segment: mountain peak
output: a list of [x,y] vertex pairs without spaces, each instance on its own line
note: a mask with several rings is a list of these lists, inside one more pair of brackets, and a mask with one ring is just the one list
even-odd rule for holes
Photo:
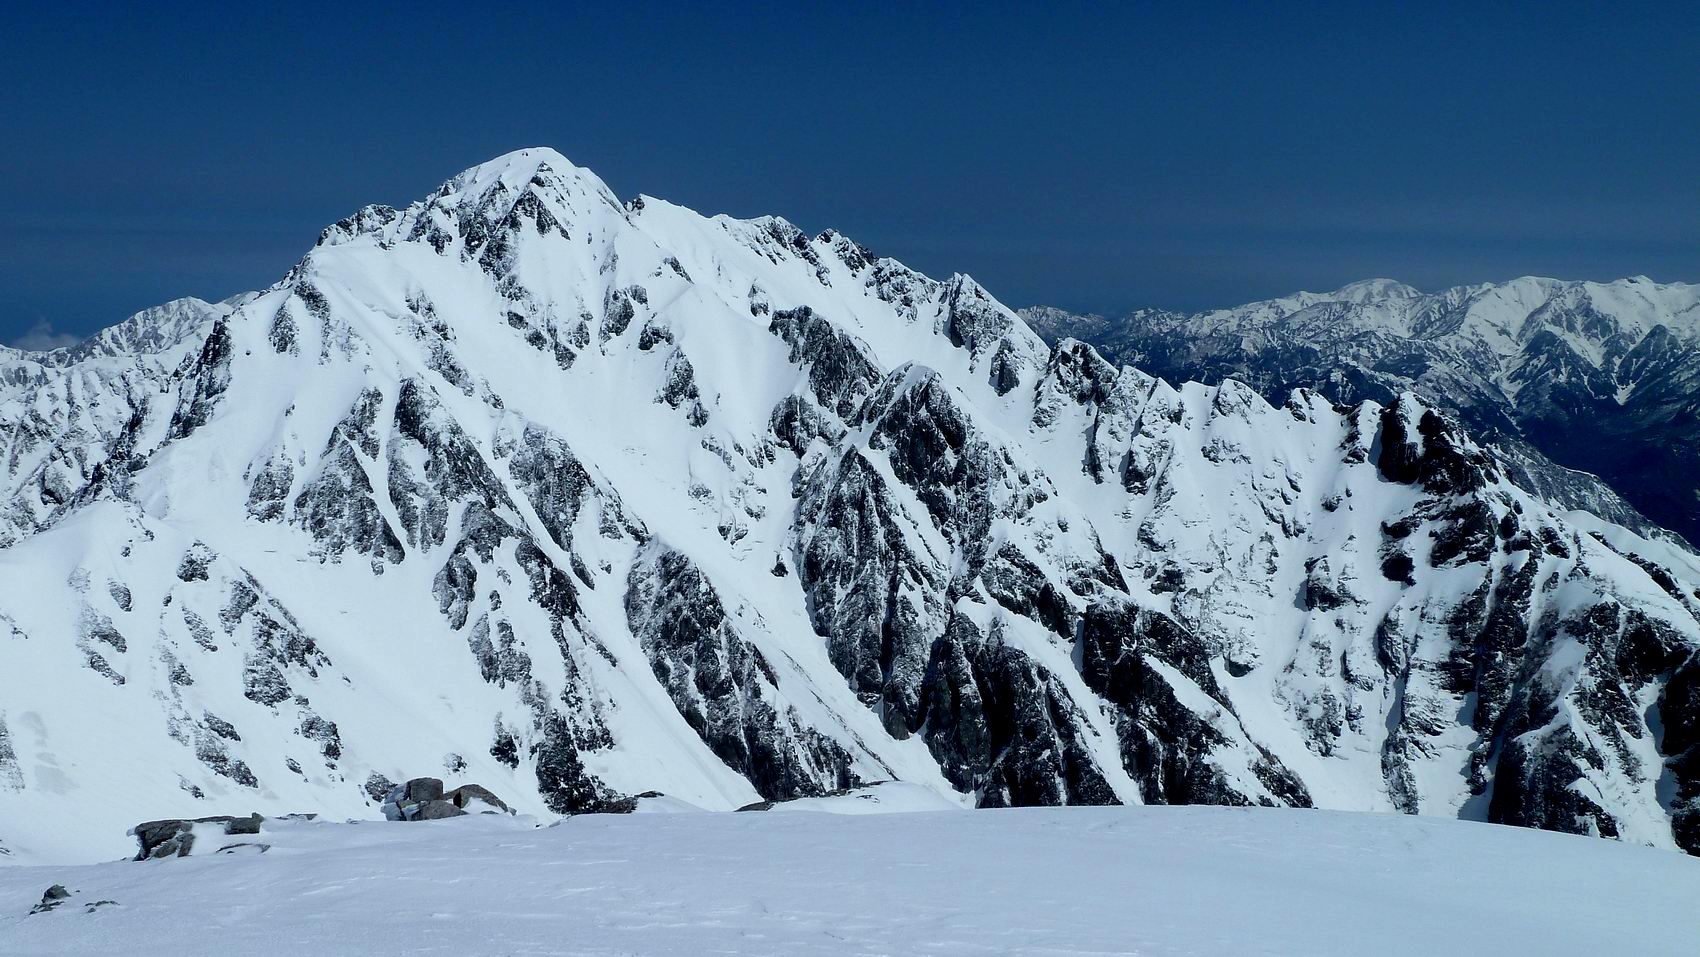
[[485,229],[524,207],[527,215],[558,225],[599,209],[612,209],[622,217],[627,214],[618,197],[593,171],[575,165],[556,149],[533,147],[512,151],[471,167],[445,181],[428,196],[402,210],[383,205],[368,205],[322,231],[317,246],[335,246],[362,236],[377,235],[384,241],[435,235],[434,246],[447,241],[444,229],[463,230],[474,220],[483,220]]
[[611,189],[591,170],[575,165],[556,149],[545,147],[530,147],[509,152],[469,168],[445,182],[433,196],[433,204],[448,206],[481,206],[495,194],[505,192],[515,196],[533,188],[551,191],[561,198],[577,194],[596,196],[618,207],[620,201]]
[[1329,294],[1328,298],[1333,300],[1359,303],[1393,299],[1413,299],[1424,295],[1421,291],[1407,284],[1387,278],[1372,278],[1351,283]]
[[522,181],[533,175],[542,167],[562,172],[582,171],[557,150],[547,147],[528,147],[505,153],[471,167],[450,179],[451,183],[483,183],[487,185],[497,179],[518,179]]

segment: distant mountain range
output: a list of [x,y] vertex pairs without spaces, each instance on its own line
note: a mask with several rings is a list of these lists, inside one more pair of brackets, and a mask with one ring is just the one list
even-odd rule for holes
[[[968,806],[1143,803],[1314,806],[1465,817],[1700,850],[1700,560],[1591,478],[1547,464],[1535,439],[1691,434],[1677,407],[1692,371],[1692,289],[1525,282],[1429,296],[1386,283],[1200,317],[1143,315],[1141,352],[1101,335],[1121,367],[1078,340],[1048,344],[972,278],[930,278],[832,231],[810,237],[782,219],[711,217],[647,196],[626,200],[554,151],[535,148],[468,169],[407,208],[368,206],[334,225],[272,288],[220,304],[180,300],[66,351],[0,354],[0,859],[116,857],[138,820],[256,811],[375,817],[392,782],[433,772],[482,783],[524,812],[569,813],[624,808],[652,790],[709,810],[815,795],[894,778]],[[1174,372],[1190,356],[1219,357],[1200,384]],[[1481,443],[1447,413],[1506,438]],[[1584,430],[1605,409],[1618,431]]]
[[[1145,309],[1115,319],[1036,306],[1020,313],[1048,342],[1070,337],[1090,343],[1113,362],[1130,364],[1172,382],[1242,380],[1276,403],[1296,387],[1314,389],[1337,403],[1389,402],[1408,389],[1451,414],[1509,458],[1520,482],[1558,500],[1645,530],[1648,521],[1700,543],[1700,285],[1655,283],[1642,277],[1602,283],[1525,278],[1504,283],[1463,286],[1428,294],[1388,279],[1359,282],[1327,294],[1306,293],[1195,314]],[[1636,511],[1635,515],[1589,477],[1598,476]]]

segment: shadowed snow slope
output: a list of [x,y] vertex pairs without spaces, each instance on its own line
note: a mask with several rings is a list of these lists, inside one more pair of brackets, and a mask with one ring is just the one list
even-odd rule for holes
[[1681,548],[1557,506],[1516,482],[1507,464],[1410,394],[1344,408],[1303,390],[1275,405],[1238,383],[1172,385],[1067,340],[1050,347],[971,278],[930,279],[830,231],[810,239],[781,219],[710,218],[646,196],[622,203],[590,172],[537,148],[469,169],[409,208],[368,207],[332,226],[275,287],[215,306],[186,300],[142,315],[84,349],[0,360],[0,861],[96,860],[125,852],[124,828],[148,818],[301,811],[369,818],[388,783],[430,773],[483,784],[531,815],[598,811],[652,789],[710,811],[824,794],[893,779],[964,805],[1257,804],[1436,813],[1700,850],[1700,562]]
[[[1680,855],[1522,829],[1385,815],[1218,808],[1104,808],[841,816],[824,814],[678,814],[659,817],[588,815],[545,829],[491,816],[418,824],[303,824],[276,833],[270,853],[0,871],[0,949],[22,953],[174,955],[290,953],[529,954],[851,954],[1428,955],[1460,952],[1547,955],[1687,955],[1700,928],[1692,903],[1700,896],[1700,864]],[[25,916],[51,882],[75,892],[54,912]]]

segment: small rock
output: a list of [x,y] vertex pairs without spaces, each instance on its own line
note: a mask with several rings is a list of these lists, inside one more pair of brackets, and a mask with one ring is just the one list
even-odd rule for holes
[[374,771],[370,773],[362,788],[371,800],[381,803],[385,801],[387,796],[395,787],[395,783],[379,772]]
[[71,893],[62,884],[53,884],[44,893],[40,902],[29,912],[33,914],[42,913],[53,910],[70,897]]

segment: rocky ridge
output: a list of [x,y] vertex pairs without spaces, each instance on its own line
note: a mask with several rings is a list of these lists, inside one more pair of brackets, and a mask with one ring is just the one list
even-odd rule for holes
[[1074,314],[1048,307],[1024,309],[1021,314],[1051,343],[1071,336],[1091,343],[1113,362],[1126,362],[1171,381],[1239,379],[1278,404],[1293,388],[1313,388],[1338,403],[1391,402],[1404,391],[1415,391],[1493,446],[1521,485],[1548,498],[1654,535],[1661,527],[1700,542],[1700,301],[1700,285],[1656,283],[1642,277],[1602,283],[1528,278],[1459,287],[1426,294],[1391,280],[1369,280],[1326,294],[1307,293],[1195,314],[1143,308],[1120,318]]

